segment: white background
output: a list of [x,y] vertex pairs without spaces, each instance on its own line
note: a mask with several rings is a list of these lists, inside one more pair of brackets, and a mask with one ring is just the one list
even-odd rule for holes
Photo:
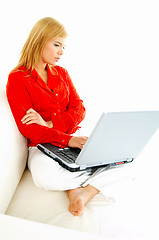
[[59,64],[68,70],[76,88],[84,102],[87,110],[86,120],[84,124],[89,123],[89,128],[93,127],[102,112],[115,111],[158,110],[159,106],[158,82],[159,76],[159,5],[157,0],[63,0],[46,0],[42,1],[38,0],[26,1],[18,0],[12,1],[6,0],[1,3],[0,10],[0,84],[5,85],[9,71],[16,66],[20,52],[25,42],[32,27],[40,18],[49,16],[55,18],[64,24],[69,34],[65,53]]
[[[32,27],[40,18],[49,16],[55,18],[64,24],[69,34],[66,51],[59,64],[68,70],[77,90],[84,101],[87,111],[86,119],[83,124],[84,134],[88,135],[102,112],[115,111],[159,110],[159,4],[159,0],[53,0],[34,0],[30,1],[16,0],[3,0],[0,4],[0,87],[5,87],[9,71],[17,65],[20,52],[25,42]],[[150,216],[150,219],[155,219],[153,214],[158,210],[158,199],[156,193],[157,188],[155,182],[158,183],[158,165],[157,165],[159,153],[157,155],[158,141],[154,138],[155,141],[143,152],[143,163],[141,178],[145,175],[142,184],[138,186],[139,192],[145,186],[143,197],[139,201],[146,207],[143,207],[143,216]],[[137,204],[139,199],[135,196]]]

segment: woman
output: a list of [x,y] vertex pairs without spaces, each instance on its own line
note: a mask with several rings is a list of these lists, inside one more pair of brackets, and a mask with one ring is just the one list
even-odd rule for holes
[[40,20],[35,24],[22,50],[20,59],[18,64],[13,71],[9,74],[7,86],[7,95],[10,106],[17,125],[20,131],[28,140],[29,153],[28,162],[28,167],[32,174],[33,180],[38,187],[48,190],[67,190],[70,205],[69,210],[73,215],[80,216],[84,208],[85,204],[103,188],[106,171],[103,171],[93,178],[91,176],[91,171],[78,172],[74,173],[68,171],[64,169],[56,162],[45,155],[36,148],[37,144],[48,142],[60,147],[64,147],[68,146],[82,149],[87,140],[86,136],[73,136],[72,134],[79,128],[78,125],[85,117],[85,109],[83,103],[78,94],[73,84],[67,71],[63,68],[55,65],[63,54],[65,44],[65,40],[67,33],[63,25],[54,19],[48,17]]

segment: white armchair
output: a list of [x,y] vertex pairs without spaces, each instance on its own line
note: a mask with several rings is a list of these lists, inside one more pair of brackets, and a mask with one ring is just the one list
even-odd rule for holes
[[152,232],[156,237],[158,233],[156,225],[157,217],[156,213],[159,212],[158,201],[158,192],[157,194],[159,176],[158,173],[158,167],[159,151],[157,143],[159,142],[159,132],[157,132],[141,155],[137,158],[139,171],[136,175],[136,180],[131,183],[124,184],[122,183],[117,184],[113,192],[117,193],[104,199],[101,193],[97,195],[85,206],[84,214],[79,217],[73,216],[68,210],[69,203],[66,191],[47,191],[37,188],[34,184],[31,175],[26,166],[28,152],[27,145],[27,141],[20,133],[17,128],[6,98],[5,89],[1,89],[0,92],[0,214],[4,214],[45,224],[96,234],[112,239],[132,239],[150,239],[146,237],[150,234],[152,240]]

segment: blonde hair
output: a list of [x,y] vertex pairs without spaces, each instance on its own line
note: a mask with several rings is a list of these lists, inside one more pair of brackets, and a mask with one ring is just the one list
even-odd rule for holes
[[29,35],[27,40],[22,49],[20,59],[17,66],[13,69],[16,69],[22,66],[25,66],[27,70],[31,71],[31,67],[37,63],[42,53],[45,43],[49,40],[54,39],[57,37],[63,37],[63,38],[67,37],[67,33],[63,25],[59,22],[53,18],[49,17],[47,17],[39,20],[33,27]]

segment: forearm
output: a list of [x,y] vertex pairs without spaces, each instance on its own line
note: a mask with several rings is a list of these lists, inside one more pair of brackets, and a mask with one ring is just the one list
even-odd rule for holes
[[75,128],[77,131],[78,127],[78,126],[84,118],[85,116],[86,111],[82,103],[81,105],[73,107],[71,107],[66,111],[62,113],[52,114],[51,118],[52,120],[54,129],[56,129],[63,132],[67,133],[71,133],[75,132]]
[[[13,104],[10,102],[12,112],[18,128],[19,130],[22,134],[24,136],[28,139],[31,146],[35,146],[39,143],[43,143],[48,142],[58,146],[62,146],[64,147],[68,145],[68,142],[71,137],[71,136],[62,132],[53,129],[53,124],[51,120],[46,122],[43,119],[37,120],[38,119],[35,120],[34,118],[37,114],[34,110],[34,112],[29,110],[27,111],[28,113],[27,115],[26,113],[22,119],[21,117],[25,112],[24,108],[23,111],[24,112],[17,111],[17,107]],[[32,117],[30,117],[30,112],[33,113],[34,113]],[[36,121],[33,124],[32,121]],[[22,109],[23,108],[20,108],[18,109]],[[39,125],[38,123],[39,121]]]
[[23,127],[19,127],[20,132],[28,139],[29,139],[31,145],[36,145],[39,143],[44,143],[46,142],[51,143],[55,145],[64,147],[68,146],[68,143],[71,137],[71,135],[60,132],[52,128],[47,127],[45,126],[41,126],[36,124],[26,125],[26,123]]

